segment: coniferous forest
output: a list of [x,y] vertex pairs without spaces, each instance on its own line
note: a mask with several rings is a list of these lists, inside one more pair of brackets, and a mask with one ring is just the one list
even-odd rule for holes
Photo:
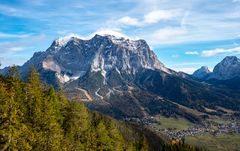
[[35,69],[31,68],[28,78],[26,83],[23,81],[16,67],[12,67],[6,76],[0,76],[0,151],[18,151],[32,150],[41,151],[58,151],[62,150],[67,151],[80,151],[84,150],[89,151],[119,151],[124,150],[128,151],[141,150],[166,150],[173,151],[182,150],[186,151],[191,150],[201,150],[182,143],[180,143],[173,145],[169,144],[162,138],[147,129],[143,129],[136,125],[119,122],[109,117],[104,116],[99,113],[90,111],[78,100],[68,100],[61,91],[56,92],[53,87],[42,84],[39,78],[39,75]]

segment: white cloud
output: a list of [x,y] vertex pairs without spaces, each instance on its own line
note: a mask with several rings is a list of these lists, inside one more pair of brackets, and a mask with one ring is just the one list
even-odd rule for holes
[[92,37],[96,34],[103,35],[113,35],[117,37],[120,37],[129,38],[126,34],[122,33],[123,32],[119,29],[114,29],[102,28],[98,30],[92,34],[90,34],[90,37]]
[[[183,62],[181,63],[175,63],[170,66],[170,68],[176,71],[181,71],[186,73],[191,74],[199,68],[199,66],[207,65],[207,63],[205,62]],[[209,68],[210,71],[212,71],[212,68]]]
[[200,53],[201,56],[206,57],[210,57],[223,54],[240,54],[240,47],[234,47],[236,48],[231,48],[227,49],[219,48],[211,50],[205,50]]
[[47,37],[44,35],[33,35],[31,36],[26,38],[22,38],[15,41],[0,42],[0,57],[2,57],[8,55],[14,55],[12,54],[19,52],[17,51],[22,51],[27,49],[28,50],[33,47],[36,48],[36,46],[42,45],[42,42],[46,42]]
[[[190,74],[191,74],[199,68],[189,67],[184,67],[182,68],[175,68],[175,70],[179,72],[180,71]],[[214,69],[210,68],[208,69],[211,71]]]
[[[122,33],[120,29],[119,29],[103,28],[101,28],[96,31],[88,35],[82,36],[83,35],[79,35],[75,33],[69,33],[67,34],[64,32],[66,34],[60,33],[59,34],[63,37],[58,37],[60,38],[64,38],[68,39],[72,37],[76,37],[83,40],[88,40],[94,37],[96,34],[104,36],[107,35],[113,35],[117,37],[120,37],[129,38],[128,36],[123,33]],[[64,36],[61,35],[66,35]]]
[[34,52],[42,50],[46,50],[49,46],[49,42],[51,42],[49,38],[49,34],[48,36],[44,35],[40,34],[42,35],[31,35],[31,36],[26,38],[22,38],[12,41],[0,42],[0,58],[2,58],[4,59],[1,59],[2,67],[4,67],[15,64],[18,65],[20,65],[27,61],[32,55]]
[[148,13],[149,14],[144,15],[144,23],[151,24],[156,23],[162,20],[170,20],[178,16],[179,16],[179,15],[178,11],[174,10],[157,10],[153,11]]
[[206,63],[200,62],[184,62],[176,65],[174,66],[176,67],[183,66],[187,66],[198,65],[202,65]]
[[182,68],[174,68],[175,70],[179,72],[180,71],[190,74],[192,74],[195,70],[196,72],[197,68],[191,67],[184,67]]
[[0,57],[0,65],[1,63],[0,69],[1,69],[7,66],[18,65],[20,65],[24,63],[24,61],[25,63],[27,59],[23,58],[12,58],[8,56],[4,57]]
[[[79,39],[87,40],[93,37],[83,36],[79,35],[75,33],[64,33],[66,34],[59,32],[58,32],[61,36],[62,37],[57,37],[60,39],[65,39],[67,42],[71,37],[75,37]],[[63,36],[61,35],[65,35]]]
[[18,16],[18,17],[22,16],[20,17],[24,16],[25,13],[26,15],[26,11],[25,10],[17,9],[17,8],[6,5],[0,4],[0,12],[6,15],[13,16]]
[[185,34],[186,33],[185,29],[181,28],[173,27],[165,27],[167,28],[163,28],[154,32],[151,36],[150,41],[154,43],[172,43],[176,42],[174,40],[181,38],[181,36]]
[[125,25],[135,26],[139,26],[141,23],[140,24],[137,18],[133,18],[128,16],[126,16],[124,17],[120,19],[119,18],[119,22]]
[[140,19],[128,16],[123,17],[118,20],[118,22],[124,25],[135,26],[145,26],[145,25],[158,23],[159,21],[166,20],[171,20],[180,15],[181,14],[179,10],[154,10],[149,12],[144,15],[142,20]]
[[184,53],[187,55],[198,55],[200,53],[196,51],[188,51]]
[[30,34],[16,34],[2,33],[0,31],[0,38],[26,38],[30,36],[32,35]]
[[18,46],[14,46],[9,48],[8,47],[9,51],[16,52],[21,51],[25,49],[26,48]]

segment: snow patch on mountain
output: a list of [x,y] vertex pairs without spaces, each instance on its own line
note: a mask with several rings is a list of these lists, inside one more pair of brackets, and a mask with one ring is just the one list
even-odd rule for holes
[[55,42],[57,46],[63,47],[71,40],[75,38],[79,39],[83,38],[81,37],[76,34],[71,34],[67,35],[67,36],[56,39]]

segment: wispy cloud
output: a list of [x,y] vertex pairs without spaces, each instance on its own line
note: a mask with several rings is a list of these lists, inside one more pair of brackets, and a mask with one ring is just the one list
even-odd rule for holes
[[229,48],[227,49],[219,48],[211,50],[207,50],[201,51],[200,55],[204,57],[210,57],[218,55],[229,55],[240,54],[240,47],[237,47],[233,48]]
[[234,4],[236,2],[240,2],[240,0],[233,0]]
[[187,55],[198,55],[200,53],[196,51],[188,51],[184,53]]
[[23,56],[22,58],[18,58],[4,57],[0,57],[0,65],[1,63],[0,69],[5,67],[6,66],[16,65],[20,65],[26,61],[26,60]]
[[22,47],[18,46],[19,47],[11,47],[10,46],[9,51],[16,52],[24,50],[26,48]]
[[157,30],[153,33],[151,34],[150,38],[152,43],[175,43],[177,38],[181,38],[182,35],[186,34],[187,31],[185,29],[181,28],[165,27],[167,28],[164,28]]
[[177,17],[181,15],[182,11],[178,10],[156,10],[148,12],[141,17],[143,18],[137,18],[133,17],[125,16],[119,19],[118,22],[123,24],[126,25],[132,26],[141,27],[151,24],[155,24],[161,21],[172,20]]
[[24,50],[25,47],[24,47],[22,42],[18,41],[17,42],[15,41],[13,42],[4,42],[0,43],[0,54],[1,52],[0,56],[4,56],[3,55],[5,56],[6,54],[10,54],[20,51]]
[[240,46],[236,46],[238,47],[228,48],[219,48],[208,50],[204,50],[197,52],[199,51],[188,51],[184,53],[187,55],[198,55],[204,57],[211,57],[221,55],[236,55],[240,54]]
[[47,37],[44,35],[31,35],[30,37],[22,38],[15,41],[0,42],[0,55],[2,66],[8,66],[14,64],[21,64],[28,60],[34,52],[39,51],[45,50],[49,45],[50,44],[45,45],[47,44],[43,45],[42,43],[48,41]]
[[156,11],[152,11],[150,12],[145,15],[144,16],[144,23],[150,24],[157,23],[162,20],[170,20],[180,15],[181,14],[179,10],[154,10]]
[[0,31],[0,38],[26,38],[31,36],[31,34],[16,34],[2,33]]
[[90,37],[92,37],[96,34],[103,35],[114,35],[118,37],[123,37],[127,38],[129,37],[120,30],[122,29],[112,29],[102,28],[100,29],[95,32],[91,34],[90,33]]
[[202,62],[182,62],[184,63],[180,63],[176,65],[175,66],[175,67],[184,66],[198,65],[203,65],[206,63]]
[[138,20],[137,18],[133,18],[128,16],[126,16],[124,17],[120,19],[119,18],[119,22],[125,25],[136,26],[142,25],[141,24]]
[[181,67],[179,68],[175,68],[175,70],[179,72],[180,71],[190,74],[197,70],[197,68],[191,67]]
[[[178,63],[171,66],[171,68],[177,71],[181,71],[186,73],[191,74],[195,71],[201,66],[207,65],[207,63],[205,62],[180,62],[182,63]],[[211,67],[210,69],[212,69]]]
[[3,14],[9,16],[24,17],[28,14],[29,14],[26,10],[17,8],[12,6],[0,4],[0,14]]

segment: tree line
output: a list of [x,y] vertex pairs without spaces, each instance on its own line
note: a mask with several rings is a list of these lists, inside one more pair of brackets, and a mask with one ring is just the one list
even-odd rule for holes
[[[78,100],[74,99],[70,101],[65,97],[62,91],[57,91],[51,86],[46,85],[41,82],[39,78],[39,74],[32,66],[29,72],[27,82],[23,81],[17,68],[14,65],[5,76],[0,76],[0,151],[19,151],[31,150],[38,151],[89,151],[120,151],[124,150],[128,151],[153,150],[150,142],[150,138],[132,127],[105,116],[99,113],[90,111]],[[155,146],[159,146],[158,150],[174,150],[175,148],[179,149],[192,150],[196,148],[181,144],[179,145],[173,145],[166,143],[159,139],[156,142]]]

